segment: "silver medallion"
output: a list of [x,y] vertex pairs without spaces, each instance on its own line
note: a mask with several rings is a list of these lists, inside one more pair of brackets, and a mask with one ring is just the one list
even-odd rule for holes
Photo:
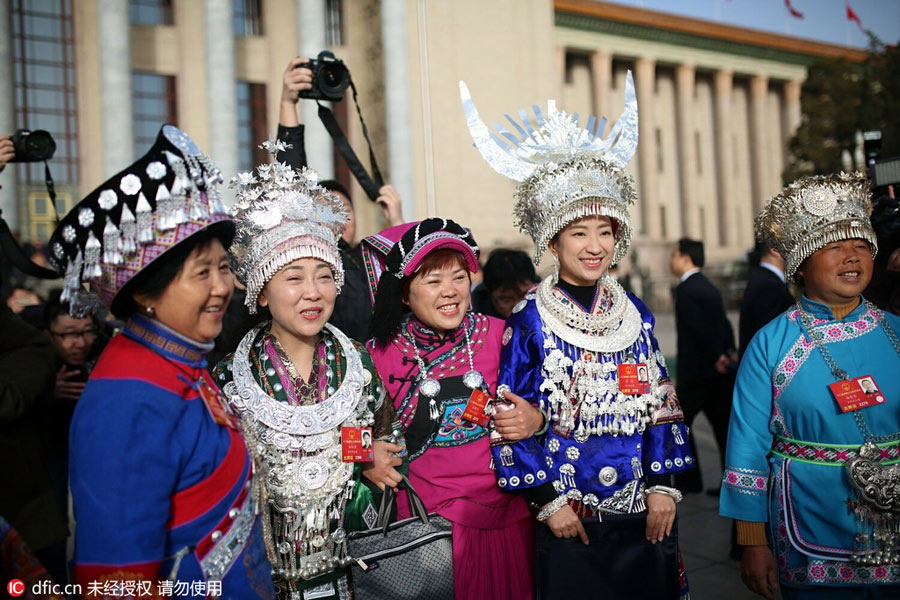
[[304,486],[311,489],[317,489],[323,486],[329,478],[330,470],[325,461],[317,457],[305,459],[299,464],[299,477]]
[[341,544],[346,538],[346,532],[343,528],[337,527],[331,534],[332,540],[337,544]]
[[283,554],[287,554],[291,553],[292,549],[291,544],[286,541],[282,541],[278,546],[279,553]]
[[441,392],[441,385],[439,381],[430,377],[428,377],[421,380],[418,385],[419,393],[428,398],[434,398]]
[[463,382],[466,387],[473,390],[480,389],[484,381],[484,379],[481,373],[475,370],[468,370],[463,376]]
[[605,466],[600,470],[599,475],[599,479],[601,484],[605,486],[609,486],[614,484],[617,480],[618,476],[617,471],[614,467],[610,466]]
[[586,428],[581,427],[576,430],[573,437],[579,443],[584,443],[589,439],[589,434]]

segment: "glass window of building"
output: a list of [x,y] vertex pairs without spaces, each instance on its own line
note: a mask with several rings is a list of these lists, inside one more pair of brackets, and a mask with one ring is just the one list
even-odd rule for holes
[[262,8],[260,0],[233,0],[233,13],[234,35],[239,36],[258,36],[263,34],[261,20]]
[[[16,127],[32,130],[46,129],[56,141],[57,149],[50,163],[52,174],[57,183],[78,184],[78,149],[72,7],[72,0],[12,0],[10,14]],[[44,165],[40,163],[19,164],[16,178],[21,184],[43,184],[45,177]]]
[[237,81],[237,87],[238,132],[239,148],[239,167],[241,171],[249,171],[254,169],[256,165],[269,162],[269,153],[258,146],[269,137],[267,123],[265,84]]
[[173,13],[172,0],[130,0],[130,20],[132,24],[147,25],[170,25],[174,24]]
[[343,33],[343,23],[342,0],[326,0],[326,46],[332,47],[336,46],[340,46],[344,44]]
[[134,138],[135,146],[134,151],[136,157],[142,156],[155,141],[160,128],[164,124],[177,125],[176,80],[174,76],[163,75],[138,71],[133,71],[132,76]]

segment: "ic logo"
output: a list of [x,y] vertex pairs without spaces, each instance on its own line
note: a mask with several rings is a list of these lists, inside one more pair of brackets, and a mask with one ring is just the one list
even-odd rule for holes
[[17,597],[21,596],[24,592],[25,586],[23,581],[18,579],[14,579],[8,582],[7,591],[11,597]]

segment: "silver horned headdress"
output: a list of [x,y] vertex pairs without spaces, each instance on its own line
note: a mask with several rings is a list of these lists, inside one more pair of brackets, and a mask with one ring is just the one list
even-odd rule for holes
[[778,251],[787,264],[785,275],[793,278],[799,266],[816,251],[830,243],[857,238],[867,241],[874,257],[878,250],[878,244],[869,218],[872,208],[869,198],[869,180],[860,172],[805,177],[790,184],[771,200],[756,218],[754,225],[757,240]]
[[[234,208],[237,230],[231,251],[237,266],[238,278],[248,288],[245,303],[251,314],[255,314],[258,295],[269,280],[285,265],[302,258],[315,258],[330,264],[339,292],[343,283],[344,273],[337,244],[348,218],[342,202],[337,196],[319,185],[317,173],[308,168],[296,170],[276,160],[271,164],[258,165],[256,172],[241,173],[232,179],[231,187],[237,189],[237,201]],[[261,145],[275,156],[287,147],[283,142],[270,140]]]
[[613,264],[619,262],[628,250],[631,238],[629,208],[636,200],[634,181],[625,168],[636,151],[638,139],[638,109],[632,76],[629,70],[626,77],[624,110],[606,137],[602,137],[608,119],[589,117],[585,128],[580,127],[578,114],[570,115],[557,108],[554,100],[549,100],[547,115],[537,105],[533,107],[537,128],[533,126],[525,109],[519,111],[520,123],[506,115],[518,136],[495,122],[495,133],[482,121],[465,83],[460,81],[460,94],[469,129],[478,150],[494,170],[518,183],[513,223],[535,243],[534,263],[539,263],[549,241],[569,223],[589,215],[609,216],[617,222]]

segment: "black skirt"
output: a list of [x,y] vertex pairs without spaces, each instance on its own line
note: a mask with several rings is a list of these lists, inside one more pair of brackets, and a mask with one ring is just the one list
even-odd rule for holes
[[680,591],[677,528],[677,519],[673,526],[671,535],[653,545],[646,538],[646,512],[624,515],[604,513],[602,522],[597,516],[582,519],[582,524],[589,538],[589,545],[584,545],[579,537],[564,539],[556,538],[547,525],[539,525],[536,532],[536,600],[618,600],[678,600]]

